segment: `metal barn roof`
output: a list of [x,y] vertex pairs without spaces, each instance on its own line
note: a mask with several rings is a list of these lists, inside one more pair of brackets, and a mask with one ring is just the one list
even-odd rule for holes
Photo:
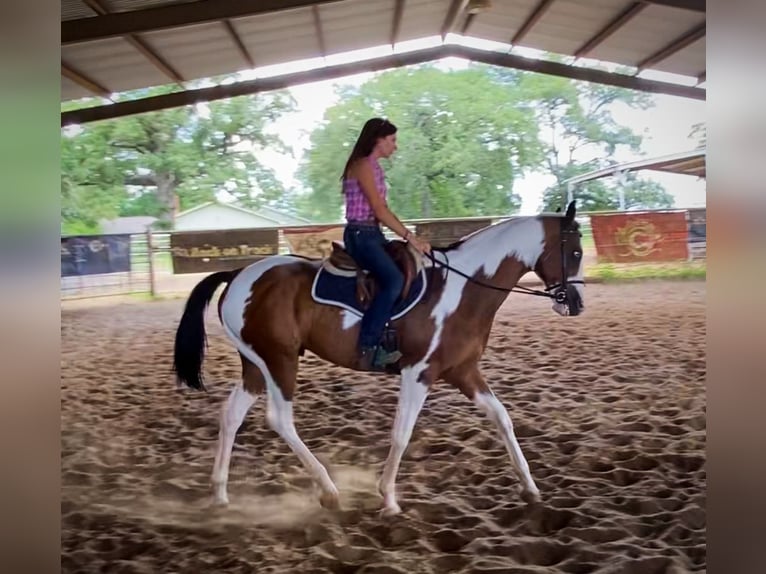
[[[557,74],[601,81],[608,75],[625,86],[704,99],[706,35],[705,0],[193,0],[61,0],[61,101],[68,101],[95,95],[110,99],[114,93],[167,84],[177,84],[179,92],[189,91],[189,81],[309,58],[320,58],[358,49],[398,45],[404,41],[437,36],[481,39],[573,57],[570,62],[551,68],[509,50],[505,53],[487,52],[450,44],[422,51],[418,57],[392,53],[387,59],[378,58],[375,70],[452,55]],[[697,78],[686,84],[636,77],[647,69]],[[314,70],[312,75],[293,78],[290,82],[336,77],[347,72],[340,64]],[[626,66],[629,72],[597,72],[591,69],[595,60]],[[157,102],[129,113],[168,106]],[[351,70],[365,70],[365,62],[358,62]],[[264,89],[252,83],[249,92]]]

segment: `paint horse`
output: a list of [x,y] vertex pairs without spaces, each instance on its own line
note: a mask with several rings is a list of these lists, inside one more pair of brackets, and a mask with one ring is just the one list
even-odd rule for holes
[[[394,485],[401,460],[426,397],[437,380],[454,386],[493,421],[508,451],[513,469],[520,480],[520,495],[527,502],[539,501],[540,495],[516,437],[510,417],[481,374],[478,363],[485,349],[495,314],[508,295],[526,272],[533,271],[545,285],[545,291],[525,290],[553,298],[553,309],[561,315],[578,315],[583,309],[582,251],[574,201],[565,212],[513,218],[488,226],[441,250],[435,250],[422,268],[428,283],[409,310],[392,321],[401,355],[397,368],[401,378],[398,405],[393,426],[390,449],[378,485],[385,515],[400,512]],[[224,330],[240,354],[243,378],[235,385],[221,411],[217,450],[212,475],[215,502],[227,505],[227,482],[234,437],[246,414],[259,396],[267,396],[267,421],[296,454],[321,489],[320,504],[330,508],[338,507],[338,491],[328,472],[301,440],[292,418],[299,358],[306,349],[334,364],[354,369],[360,316],[351,310],[314,300],[312,287],[323,261],[277,254],[238,270],[213,273],[201,281],[190,294],[176,334],[173,366],[180,382],[197,389],[204,388],[201,374],[205,343],[204,313],[219,285],[228,283],[218,302],[218,314]]]

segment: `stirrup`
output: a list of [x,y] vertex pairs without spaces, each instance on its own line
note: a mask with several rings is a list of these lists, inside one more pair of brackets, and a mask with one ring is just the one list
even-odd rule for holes
[[364,370],[378,372],[389,372],[392,366],[400,360],[403,355],[398,351],[387,351],[380,345],[375,347],[362,350],[359,359],[359,369]]

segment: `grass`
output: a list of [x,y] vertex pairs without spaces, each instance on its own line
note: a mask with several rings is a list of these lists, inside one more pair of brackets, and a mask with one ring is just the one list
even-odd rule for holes
[[706,261],[699,261],[649,264],[621,264],[601,263],[590,266],[586,271],[586,276],[606,282],[636,281],[645,280],[704,280],[706,276]]

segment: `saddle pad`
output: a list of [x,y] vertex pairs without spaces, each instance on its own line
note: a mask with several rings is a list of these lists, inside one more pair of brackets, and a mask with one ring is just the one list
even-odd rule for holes
[[[340,276],[330,273],[320,266],[313,283],[311,294],[313,299],[319,303],[332,305],[343,308],[359,316],[363,315],[364,311],[357,301],[356,294],[356,276]],[[422,297],[425,292],[427,284],[424,268],[413,281],[408,295],[405,301],[396,301],[391,320],[398,319],[407,313]]]

